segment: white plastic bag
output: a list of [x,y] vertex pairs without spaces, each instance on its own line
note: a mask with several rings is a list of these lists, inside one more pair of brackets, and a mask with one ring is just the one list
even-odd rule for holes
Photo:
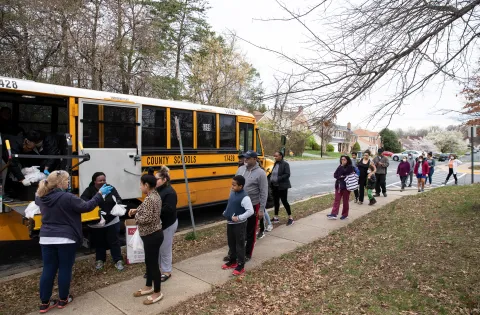
[[32,201],[27,207],[25,210],[25,216],[26,218],[33,219],[36,214],[41,214],[39,206],[36,205],[34,201]]
[[106,221],[103,216],[103,215],[107,214],[105,212],[101,211],[100,214],[100,222],[96,224],[87,225],[90,227],[93,228],[101,228],[105,226]]
[[128,246],[132,247],[134,251],[143,251],[144,249],[143,241],[142,240],[140,236],[138,228],[137,229],[130,240],[128,244]]
[[39,167],[40,166],[34,166],[30,167],[27,167],[22,169],[21,171],[25,178],[26,179],[33,183],[38,182],[39,182],[42,180],[47,178],[47,176],[42,172],[40,172]]
[[[116,203],[116,204],[112,209],[110,213],[111,215],[116,216],[121,216],[125,215],[126,211],[126,205],[124,205]],[[112,196],[113,200],[116,202],[117,202],[116,198],[113,194]]]

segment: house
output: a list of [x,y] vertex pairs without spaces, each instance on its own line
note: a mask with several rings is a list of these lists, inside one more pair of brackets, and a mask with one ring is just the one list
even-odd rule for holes
[[357,140],[357,136],[351,131],[351,123],[349,122],[346,126],[336,125],[331,136],[330,144],[334,147],[334,152],[350,153],[353,146]]
[[282,111],[278,110],[271,109],[262,114],[258,112],[253,114],[257,120],[257,123],[266,123],[274,121],[278,130],[291,131],[307,131],[309,128],[308,120],[303,110],[302,105],[296,109],[290,109]]
[[370,131],[363,129],[357,129],[352,132],[357,136],[357,142],[359,143],[361,151],[370,150],[372,154],[373,155],[377,154],[378,150],[381,146],[381,137],[379,133],[378,132]]
[[423,137],[419,136],[408,136],[405,138],[403,138],[399,140],[400,143],[403,150],[418,150],[418,143],[423,141]]

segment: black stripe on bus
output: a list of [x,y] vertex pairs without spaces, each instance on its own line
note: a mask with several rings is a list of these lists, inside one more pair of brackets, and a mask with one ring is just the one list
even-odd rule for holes
[[[194,209],[194,210],[208,207],[212,207],[221,205],[225,205],[228,201],[227,199],[224,200],[206,203],[198,205],[192,204],[192,209]],[[179,212],[188,211],[189,209],[188,205],[183,207],[180,207],[176,209],[178,213]]]
[[[236,166],[239,164],[236,162],[229,162],[227,163],[222,163],[202,164],[187,164],[186,167],[187,169],[208,168],[227,167]],[[170,170],[176,170],[183,169],[183,165],[179,164],[181,165],[177,165],[167,166]],[[160,170],[161,166],[152,166],[152,168],[156,171]],[[143,170],[144,172],[149,171],[147,170],[151,167],[144,167]]]
[[[232,178],[236,175],[234,174],[229,174],[231,175],[226,175],[212,176],[196,178],[189,178],[188,181],[190,183],[195,182],[199,182],[215,180],[231,179]],[[170,184],[181,184],[185,183],[185,179],[174,179],[176,180],[171,180]]]
[[[234,154],[238,156],[239,151],[235,149],[204,149],[198,148],[200,149],[184,149],[184,155],[194,155],[192,154],[198,155],[221,154]],[[173,155],[181,155],[180,149],[150,149],[142,148],[142,155],[164,155],[168,156]]]

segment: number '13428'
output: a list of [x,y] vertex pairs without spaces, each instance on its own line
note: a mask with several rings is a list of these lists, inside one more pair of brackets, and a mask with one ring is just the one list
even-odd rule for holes
[[0,88],[4,88],[17,89],[18,87],[17,82],[13,80],[0,79]]

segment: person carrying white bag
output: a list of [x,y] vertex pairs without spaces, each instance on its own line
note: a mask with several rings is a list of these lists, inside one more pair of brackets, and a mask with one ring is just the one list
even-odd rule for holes
[[[121,251],[121,245],[119,236],[120,226],[120,217],[112,214],[112,211],[117,207],[117,203],[121,203],[121,198],[116,189],[114,187],[111,193],[105,196],[103,200],[98,203],[102,214],[102,220],[104,220],[104,224],[92,225],[89,226],[89,230],[93,247],[96,249],[96,261],[95,266],[96,270],[102,270],[106,261],[106,252],[109,248],[116,269],[120,271],[124,270],[124,263]],[[88,201],[97,193],[99,188],[106,184],[106,175],[102,172],[95,172],[92,177],[92,181],[89,186],[85,190],[81,196],[82,200]]]

